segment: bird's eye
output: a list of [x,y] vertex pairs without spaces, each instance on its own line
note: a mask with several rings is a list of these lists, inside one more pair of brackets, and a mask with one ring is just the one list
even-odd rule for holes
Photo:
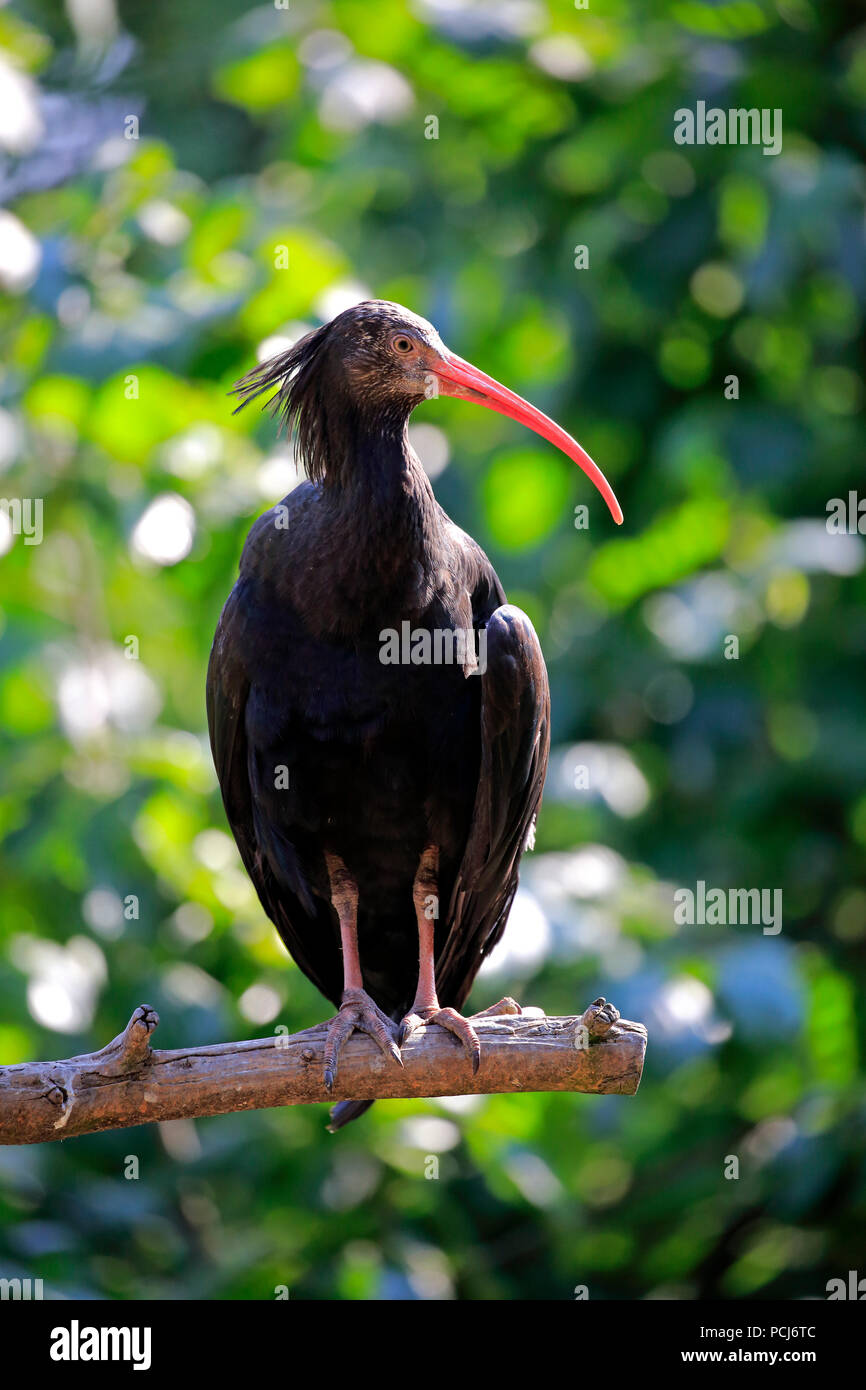
[[397,352],[405,355],[411,352],[414,346],[413,342],[407,335],[397,335],[392,340],[392,345]]

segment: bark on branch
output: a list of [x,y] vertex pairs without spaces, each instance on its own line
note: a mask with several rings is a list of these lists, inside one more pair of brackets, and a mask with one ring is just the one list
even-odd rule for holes
[[621,1019],[615,1007],[600,998],[578,1017],[545,1017],[540,1010],[475,1018],[474,1022],[482,1044],[482,1065],[475,1076],[462,1049],[451,1035],[435,1025],[418,1030],[403,1048],[403,1068],[383,1056],[371,1038],[355,1033],[341,1052],[338,1078],[330,1095],[324,1087],[322,1060],[326,1023],[294,1035],[164,1051],[150,1049],[150,1036],[160,1020],[153,1008],[139,1005],[123,1032],[99,1051],[64,1060],[0,1067],[0,1145],[37,1143],[171,1119],[209,1116],[243,1110],[346,1099],[377,1099],[539,1091],[565,1091],[633,1095],[639,1086],[647,1040],[645,1026]]

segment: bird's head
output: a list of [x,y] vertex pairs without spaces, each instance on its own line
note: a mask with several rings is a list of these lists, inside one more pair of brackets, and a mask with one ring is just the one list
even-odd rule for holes
[[348,405],[364,418],[378,422],[382,430],[402,430],[411,411],[423,400],[444,394],[470,400],[520,422],[548,440],[579,465],[599,489],[616,523],[622,523],[622,512],[611,487],[593,460],[565,430],[522,398],[448,350],[431,323],[394,302],[375,300],[356,304],[298,341],[286,352],[261,364],[236,384],[235,391],[242,399],[239,408],[277,384],[272,406],[297,428],[299,449],[310,477],[322,481],[328,472],[329,456],[338,447],[340,410]]

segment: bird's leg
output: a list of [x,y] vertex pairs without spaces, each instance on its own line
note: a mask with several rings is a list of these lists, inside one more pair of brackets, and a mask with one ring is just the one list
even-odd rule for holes
[[436,991],[434,953],[435,920],[438,915],[438,847],[429,845],[422,855],[413,885],[413,896],[419,935],[419,971],[416,995],[410,1011],[402,1021],[400,1033],[401,1047],[421,1023],[437,1023],[455,1036],[465,1049],[471,1061],[473,1072],[477,1072],[480,1064],[481,1048],[479,1039],[471,1023],[454,1009],[440,1007]]
[[364,989],[358,948],[357,927],[358,887],[342,860],[337,855],[326,853],[326,859],[331,891],[331,901],[339,917],[344,973],[344,985],[339,1013],[330,1025],[324,1047],[324,1079],[326,1088],[330,1091],[336,1078],[340,1050],[354,1030],[363,1031],[373,1038],[384,1054],[392,1056],[402,1067],[402,1059],[397,1045],[395,1024],[378,1007]]

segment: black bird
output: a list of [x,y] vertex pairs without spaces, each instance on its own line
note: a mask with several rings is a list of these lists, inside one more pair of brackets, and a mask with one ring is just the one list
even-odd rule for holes
[[[623,517],[607,481],[576,441],[529,404],[446,349],[432,324],[393,302],[369,301],[355,305],[245,376],[235,387],[242,406],[275,386],[272,408],[293,426],[308,479],[254,524],[244,547],[238,579],[219,620],[209,664],[207,698],[211,744],[228,820],[260,900],[298,966],[338,1009],[325,1045],[325,1085],[333,1087],[341,1046],[355,1029],[366,1031],[398,1065],[401,1045],[421,1022],[435,1022],[456,1035],[477,1071],[481,1046],[472,1024],[460,1013],[481,964],[502,936],[518,883],[519,860],[534,832],[549,752],[549,691],[542,651],[529,617],[509,603],[487,555],[443,511],[407,438],[408,417],[421,400],[440,393],[469,399],[525,423],[573,458],[596,483],[617,522]],[[334,1108],[332,1128],[362,1113],[371,1102],[346,1101]]]

